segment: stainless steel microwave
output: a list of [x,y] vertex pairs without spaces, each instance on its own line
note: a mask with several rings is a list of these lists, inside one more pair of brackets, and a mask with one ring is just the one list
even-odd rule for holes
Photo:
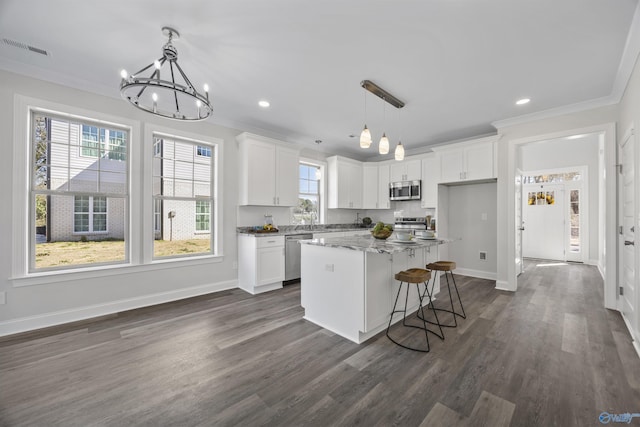
[[412,181],[408,181],[394,182],[389,184],[389,199],[393,201],[412,200],[421,200],[421,180],[414,180]]

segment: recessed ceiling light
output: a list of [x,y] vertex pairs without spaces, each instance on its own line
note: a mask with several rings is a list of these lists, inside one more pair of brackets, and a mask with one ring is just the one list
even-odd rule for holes
[[263,108],[267,108],[271,105],[270,104],[268,101],[264,100],[260,100],[258,103],[259,106]]
[[517,101],[516,100],[516,105],[522,105],[526,104],[530,102],[530,99],[528,98],[524,98]]

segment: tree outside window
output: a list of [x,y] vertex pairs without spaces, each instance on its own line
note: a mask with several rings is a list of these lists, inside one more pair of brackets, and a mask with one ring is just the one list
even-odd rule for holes
[[310,224],[318,222],[320,210],[320,197],[321,175],[319,166],[304,163],[300,163],[299,168],[299,198],[298,205],[293,208],[293,224]]

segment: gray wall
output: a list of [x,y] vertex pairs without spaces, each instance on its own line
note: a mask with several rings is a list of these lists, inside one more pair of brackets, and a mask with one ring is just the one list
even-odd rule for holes
[[[495,278],[497,270],[497,183],[469,184],[445,187],[448,192],[448,203],[446,209],[441,209],[439,216],[446,215],[448,237],[462,239],[448,244],[448,258],[456,262],[458,269],[464,269],[471,270],[479,276],[484,276],[488,278]],[[479,251],[487,252],[486,261],[479,260]]]

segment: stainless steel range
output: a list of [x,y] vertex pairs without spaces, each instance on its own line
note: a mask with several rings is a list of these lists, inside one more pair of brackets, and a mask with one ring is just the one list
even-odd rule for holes
[[395,220],[395,230],[402,230],[412,232],[415,230],[427,230],[428,226],[427,219],[426,217],[396,217]]

